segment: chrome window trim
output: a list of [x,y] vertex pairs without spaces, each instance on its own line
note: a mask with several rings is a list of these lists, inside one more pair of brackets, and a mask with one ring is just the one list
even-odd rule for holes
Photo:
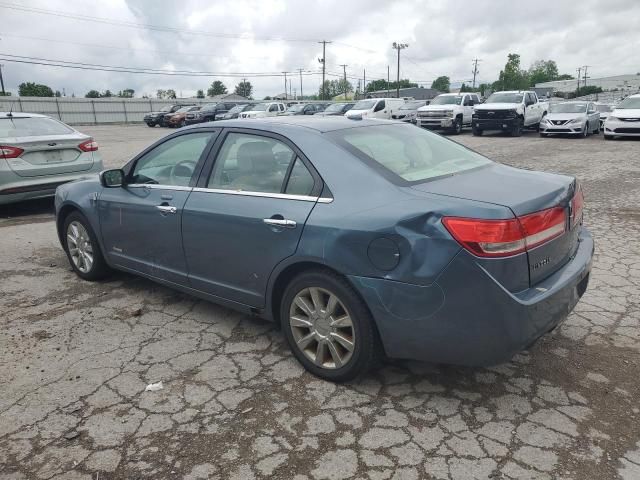
[[237,190],[217,189],[196,187],[192,189],[194,192],[222,194],[246,196],[269,198],[283,199],[323,203],[330,203],[334,200],[332,198],[322,197],[323,198],[312,196],[288,194],[279,193],[259,192]]
[[129,188],[136,188],[159,189],[168,190],[181,191],[191,191],[194,187],[184,186],[179,186],[159,184],[127,184],[126,187]]

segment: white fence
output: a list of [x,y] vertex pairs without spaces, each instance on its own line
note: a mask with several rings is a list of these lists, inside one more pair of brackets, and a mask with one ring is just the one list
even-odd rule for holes
[[102,98],[98,99],[63,97],[10,97],[0,97],[0,111],[26,112],[44,114],[60,120],[68,124],[90,124],[131,123],[142,122],[145,114],[151,111],[158,111],[163,107],[177,103],[190,104],[212,103],[212,99],[200,99],[192,98],[186,99],[164,100],[135,98],[131,99],[121,98]]

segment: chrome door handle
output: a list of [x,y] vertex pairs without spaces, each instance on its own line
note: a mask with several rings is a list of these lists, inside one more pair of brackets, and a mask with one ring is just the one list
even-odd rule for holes
[[174,214],[177,212],[177,208],[173,206],[161,205],[156,206],[156,207],[161,213],[165,214],[170,213],[170,214]]
[[298,225],[295,221],[286,219],[281,219],[265,218],[267,219],[263,219],[263,222],[268,225],[286,228],[294,228]]

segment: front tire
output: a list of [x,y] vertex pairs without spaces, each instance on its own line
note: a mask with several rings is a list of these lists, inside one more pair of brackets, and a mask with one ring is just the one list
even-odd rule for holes
[[64,248],[72,268],[76,274],[84,280],[93,281],[104,278],[110,270],[103,257],[101,249],[96,236],[90,224],[84,215],[77,211],[68,215],[64,223]]
[[589,127],[590,129],[588,122],[587,122],[584,127],[583,131],[581,133],[581,137],[584,138],[588,137],[590,132],[589,131]]
[[373,321],[366,305],[353,288],[344,278],[328,270],[312,270],[298,275],[289,283],[282,298],[280,312],[281,325],[290,348],[297,359],[309,372],[321,378],[336,382],[350,381],[364,374],[376,365],[382,354],[382,350]]
[[479,128],[474,125],[472,127],[472,132],[473,136],[482,136],[483,132],[483,130]]
[[152,122],[149,122],[147,123],[148,127],[153,128],[157,125],[156,124]]
[[451,132],[454,135],[459,135],[462,131],[463,126],[462,123],[462,119],[461,117],[457,117],[454,121]]
[[513,127],[512,126],[511,135],[513,137],[519,137],[522,135],[523,121],[521,118],[518,118],[515,123]]
[[604,139],[607,140],[613,140],[614,136],[610,135],[604,134]]

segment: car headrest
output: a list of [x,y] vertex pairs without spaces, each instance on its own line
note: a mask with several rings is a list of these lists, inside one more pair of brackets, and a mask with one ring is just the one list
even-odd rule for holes
[[270,142],[256,141],[242,144],[238,149],[237,157],[238,169],[242,172],[266,172],[273,171],[276,160]]

